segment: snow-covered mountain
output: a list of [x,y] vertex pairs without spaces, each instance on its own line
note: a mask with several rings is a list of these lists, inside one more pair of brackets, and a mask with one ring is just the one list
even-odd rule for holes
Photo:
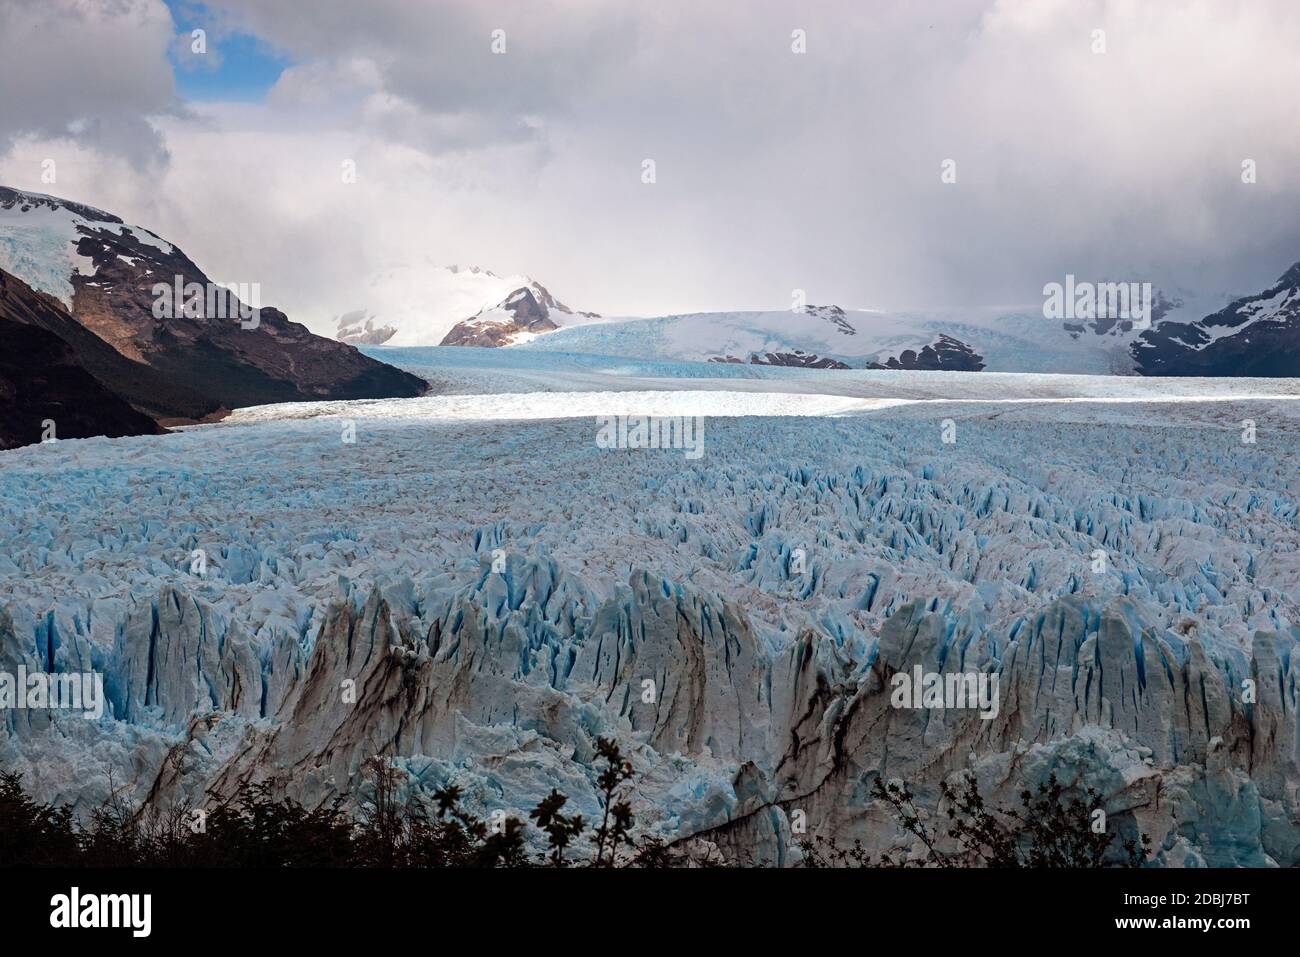
[[1296,264],[1272,288],[1218,309],[1226,297],[1157,291],[1152,310],[1153,328],[1141,330],[1130,321],[1102,318],[1066,321],[1044,318],[1041,306],[1016,309],[978,308],[932,312],[846,311],[836,306],[806,306],[799,310],[699,313],[650,318],[626,318],[551,330],[545,337],[521,336],[513,342],[484,344],[522,345],[535,349],[652,360],[700,361],[824,368],[864,368],[1051,373],[1240,376],[1300,376],[1300,263]]
[[[449,337],[457,341],[446,344],[506,345],[521,339],[506,328],[512,326],[523,292],[533,301],[529,307],[537,333],[551,329],[598,318],[594,313],[579,313],[555,299],[545,287],[525,274],[502,276],[476,266],[440,265],[427,258],[390,267],[369,277],[362,298],[365,304],[335,317],[337,339],[357,345],[427,346],[442,345]],[[482,328],[499,327],[488,342],[462,341],[478,338],[470,327],[458,328],[466,323]]]
[[36,290],[51,294],[72,311],[76,285],[94,285],[99,268],[95,256],[97,241],[129,243],[169,257],[177,252],[172,245],[142,227],[126,224],[118,217],[86,205],[46,195],[16,190],[0,186],[0,267],[21,279]]
[[414,396],[428,387],[423,381],[332,340],[315,335],[274,308],[262,307],[252,282],[234,291],[215,283],[175,245],[106,211],[55,197],[0,187],[0,268],[49,301],[37,307],[14,309],[0,301],[5,317],[43,325],[73,347],[82,362],[105,386],[154,419],[192,421],[244,405],[297,399]]
[[558,329],[600,321],[602,317],[593,313],[576,313],[553,298],[545,288],[534,282],[513,291],[502,301],[455,325],[439,344],[464,346],[501,347],[525,343]]
[[929,313],[911,312],[847,311],[837,306],[806,306],[800,311],[787,310],[688,314],[654,318],[610,320],[559,330],[523,344],[528,348],[649,359],[731,362],[829,368],[880,368],[933,370],[1127,374],[1134,370],[1128,351],[1134,333],[1117,325],[1071,331],[1061,322],[1044,318],[1040,309],[1011,310],[991,308]]
[[[1012,308],[984,307],[930,311],[846,310],[836,305],[807,305],[800,309],[609,317],[571,309],[527,275],[500,276],[486,269],[440,266],[428,260],[387,269],[369,279],[365,306],[336,317],[337,339],[359,345],[520,347],[651,360],[699,361],[830,369],[858,368],[1094,374],[1300,375],[1296,332],[1285,328],[1300,296],[1294,276],[1290,282],[1209,316],[1229,298],[1177,289],[1156,290],[1151,311],[1155,329],[1137,330],[1131,321],[1111,318],[1046,319],[1041,303]],[[1281,348],[1250,349],[1248,325]]]
[[1300,376],[1300,262],[1289,268],[1272,287],[1258,294],[1237,299],[1225,307],[1193,322],[1164,321],[1142,334],[1131,349],[1139,371],[1152,375],[1243,376]]

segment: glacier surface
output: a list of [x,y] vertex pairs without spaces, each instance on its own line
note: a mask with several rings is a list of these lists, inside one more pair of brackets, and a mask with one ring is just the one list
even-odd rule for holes
[[[154,805],[220,800],[245,780],[264,780],[310,805],[363,788],[358,769],[374,753],[390,757],[417,796],[451,779],[465,787],[471,807],[520,814],[556,786],[585,814],[595,813],[594,738],[615,734],[632,753],[637,818],[647,833],[779,865],[798,859],[797,818],[814,834],[885,850],[911,847],[869,791],[875,777],[906,779],[932,809],[940,780],[974,773],[988,796],[1007,798],[1050,774],[1100,791],[1117,832],[1151,834],[1160,863],[1210,866],[1300,864],[1297,644],[1300,630],[1300,407],[1296,381],[1213,383],[914,373],[748,374],[662,394],[643,388],[663,367],[615,368],[563,359],[585,392],[541,394],[506,378],[507,394],[260,407],[167,436],[63,441],[0,454],[0,670],[100,671],[110,703],[102,719],[31,710],[0,712],[0,765],[21,769],[39,796],[88,811],[115,787]],[[891,708],[888,678],[917,665],[998,674],[1002,698],[998,716]],[[705,457],[693,462],[674,450],[597,448],[594,413],[705,414]],[[621,376],[626,388],[594,389],[589,376]],[[465,357],[466,384],[494,372]]]

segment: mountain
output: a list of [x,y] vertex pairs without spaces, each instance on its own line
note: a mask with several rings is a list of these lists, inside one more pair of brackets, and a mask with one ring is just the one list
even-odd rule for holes
[[1181,289],[1155,290],[1151,305],[1152,329],[1138,329],[1131,320],[1112,318],[1048,319],[1038,304],[1016,309],[984,307],[930,311],[845,310],[837,305],[808,305],[800,309],[699,313],[652,317],[605,317],[568,308],[528,276],[501,277],[485,270],[427,264],[397,268],[372,281],[371,298],[385,305],[350,312],[338,318],[338,339],[358,344],[512,347],[647,360],[672,360],[823,369],[867,369],[1125,375],[1300,375],[1296,326],[1300,301],[1299,264],[1275,288],[1199,320],[1227,296],[1204,296]]
[[868,367],[875,369],[913,369],[939,371],[981,371],[984,367],[983,358],[965,343],[946,335],[940,335],[936,341],[923,347],[919,352],[910,349],[904,350],[898,357],[891,357],[884,363],[874,362]]
[[1041,310],[981,308],[928,312],[847,311],[835,306],[806,306],[801,310],[701,313],[648,318],[613,319],[552,331],[544,337],[521,337],[512,344],[540,350],[633,358],[796,366],[806,368],[850,368],[1123,375],[1300,376],[1300,262],[1267,291],[1237,300],[1219,311],[1205,316],[1208,298],[1155,292],[1150,330],[1135,329],[1131,321],[1102,318],[1067,321],[1045,319]]
[[523,343],[567,326],[601,318],[594,313],[576,313],[553,298],[545,288],[533,281],[512,291],[504,300],[456,324],[438,345],[498,347]]
[[1300,376],[1300,263],[1296,263],[1282,275],[1275,285],[1261,293],[1237,299],[1224,308],[1193,323],[1160,322],[1140,335],[1130,348],[1138,369],[1142,374],[1169,376]]
[[356,345],[429,346],[444,344],[505,345],[519,340],[520,334],[529,330],[538,333],[599,317],[594,313],[577,312],[555,299],[544,286],[525,275],[502,276],[479,267],[443,266],[426,259],[397,265],[371,277],[364,295],[366,304],[336,317],[336,339]]
[[[362,355],[353,347],[314,335],[273,308],[256,309],[257,289],[252,283],[230,290],[216,284],[177,247],[142,227],[129,225],[110,213],[58,198],[0,187],[0,268],[58,301],[76,323],[130,361],[153,371],[135,383],[109,373],[131,402],[158,419],[192,420],[225,409],[281,401],[416,396],[428,388],[424,380]],[[98,349],[79,340],[69,342],[82,356]],[[126,367],[100,355],[103,366]]]
[[560,327],[550,318],[550,312],[527,287],[515,291],[501,303],[457,324],[439,345],[498,347],[515,343],[524,339],[556,330]]
[[1132,361],[1126,351],[1132,335],[1112,327],[1103,334],[1085,329],[1079,336],[1034,310],[1012,311],[987,308],[933,313],[909,312],[847,311],[835,305],[808,305],[797,311],[785,310],[689,314],[653,318],[619,319],[561,329],[522,344],[525,348],[634,358],[794,366],[806,368],[847,368],[1119,374],[1132,373]]
[[118,436],[159,434],[164,431],[156,422],[107,389],[84,368],[75,349],[52,332],[38,326],[0,315],[0,450],[41,442],[45,438],[81,438],[99,435]]
[[18,278],[0,268],[0,317],[38,327],[50,332],[72,350],[77,363],[116,396],[156,418],[203,419],[225,411],[219,401],[195,391],[148,365],[126,357],[73,318],[60,301],[50,294],[35,290]]

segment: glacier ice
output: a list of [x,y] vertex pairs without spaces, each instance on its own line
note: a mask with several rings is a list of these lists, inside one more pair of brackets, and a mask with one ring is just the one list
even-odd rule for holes
[[[1296,404],[1261,396],[1232,403],[1118,403],[914,403],[850,416],[710,418],[703,460],[649,450],[598,450],[590,418],[497,422],[432,416],[356,402],[301,419],[290,409],[159,437],[67,441],[4,453],[0,468],[0,667],[103,672],[111,709],[99,722],[33,710],[0,713],[0,764],[22,770],[41,799],[68,801],[84,814],[116,785],[141,802],[203,801],[257,778],[309,804],[355,789],[361,762],[382,752],[403,768],[414,791],[457,780],[475,809],[522,812],[556,786],[585,814],[596,810],[592,748],[597,735],[618,735],[635,763],[637,816],[648,832],[785,864],[799,856],[790,814],[802,810],[812,832],[886,849],[907,845],[869,791],[874,777],[905,778],[930,802],[946,775],[973,772],[989,795],[1006,797],[1050,774],[1100,790],[1118,827],[1151,834],[1165,864],[1300,864],[1297,642],[1300,638],[1300,547]],[[999,674],[1003,699],[997,719],[890,708],[888,675],[915,666],[953,665]],[[1261,423],[1256,444],[1240,442],[1239,419]],[[356,444],[340,442],[339,417],[357,421]],[[941,442],[940,418],[957,421],[956,444]],[[355,681],[356,703],[340,700],[342,682]]]

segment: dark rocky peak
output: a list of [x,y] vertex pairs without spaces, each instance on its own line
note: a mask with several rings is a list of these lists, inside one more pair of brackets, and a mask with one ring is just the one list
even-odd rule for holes
[[891,357],[884,362],[874,362],[869,365],[869,369],[884,370],[979,371],[985,368],[984,358],[965,342],[941,333],[934,342],[925,346],[920,350],[905,349],[897,357]]
[[43,194],[28,192],[0,186],[0,209],[15,209],[24,212],[45,207],[51,210],[65,209],[89,221],[117,224],[123,224],[123,220],[109,213],[87,205]]
[[573,315],[573,310],[558,300],[543,286],[539,283],[533,282],[528,288],[538,302],[549,310],[555,310]]
[[[795,349],[791,351],[781,352],[751,353],[747,364],[756,365],[817,369],[850,369],[850,366],[836,359],[825,357]],[[713,363],[746,364],[745,360],[731,355],[710,357],[707,361]]]
[[824,319],[834,325],[842,333],[848,335],[856,335],[856,330],[846,317],[844,310],[835,305],[804,305],[804,312],[808,315]]
[[524,287],[514,291],[499,304],[498,308],[512,316],[517,324],[527,327],[535,323],[549,320],[549,313],[546,306],[539,302],[530,289]]

